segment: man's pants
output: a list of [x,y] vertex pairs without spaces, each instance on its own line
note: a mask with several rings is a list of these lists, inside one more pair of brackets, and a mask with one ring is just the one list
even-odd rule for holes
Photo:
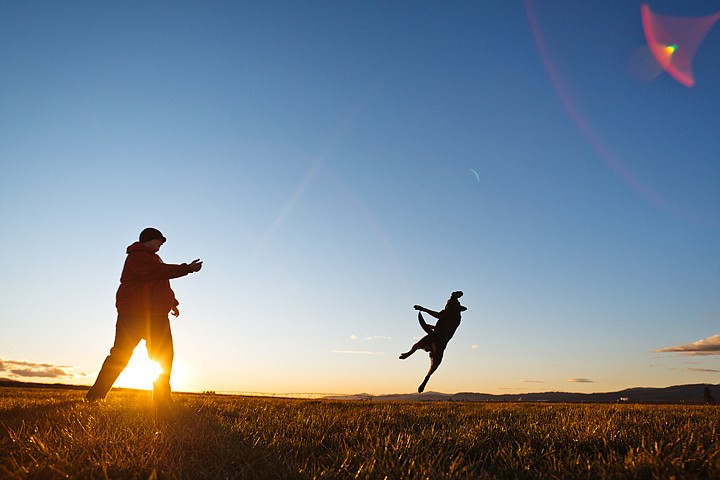
[[118,315],[114,344],[103,364],[95,383],[87,393],[86,398],[90,400],[99,400],[104,398],[120,374],[127,365],[135,348],[141,339],[145,339],[149,357],[158,363],[161,368],[161,373],[153,385],[153,401],[158,402],[170,402],[170,376],[174,354],[170,323],[167,316],[157,316],[141,317]]

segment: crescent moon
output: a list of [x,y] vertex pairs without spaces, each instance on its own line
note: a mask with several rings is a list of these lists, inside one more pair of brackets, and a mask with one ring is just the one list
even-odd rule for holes
[[472,169],[469,169],[475,176],[478,183],[479,183],[479,175],[475,170],[471,168]]

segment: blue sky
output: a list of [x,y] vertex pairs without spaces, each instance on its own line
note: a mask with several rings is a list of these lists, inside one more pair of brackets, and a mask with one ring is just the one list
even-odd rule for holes
[[[634,386],[663,386],[682,383],[719,383],[720,199],[720,26],[709,31],[694,56],[695,87],[686,88],[649,61],[638,2],[525,2],[6,2],[0,5],[0,204],[2,276],[0,280],[0,377],[91,384],[113,340],[115,316],[114,297],[127,247],[147,225],[159,228],[169,240],[159,253],[168,264],[204,259],[202,272],[172,281],[182,313],[173,323],[176,352],[175,389],[279,393],[395,393],[415,391],[429,365],[425,353],[400,362],[397,357],[421,335],[412,304],[440,310],[452,290],[462,289],[468,310],[427,390],[449,392],[608,391]],[[669,16],[704,16],[720,10],[716,1],[650,2],[651,10]],[[142,386],[141,346],[120,385]]]

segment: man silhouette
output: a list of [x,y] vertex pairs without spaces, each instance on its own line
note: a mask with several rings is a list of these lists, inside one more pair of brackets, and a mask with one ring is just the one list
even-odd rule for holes
[[95,382],[85,396],[88,401],[103,400],[117,378],[126,366],[135,348],[141,339],[145,339],[149,357],[160,365],[162,371],[153,385],[153,401],[157,407],[164,407],[172,404],[170,380],[174,351],[168,314],[172,313],[175,317],[179,316],[178,303],[168,280],[199,271],[202,267],[202,263],[198,258],[189,264],[165,264],[157,254],[166,239],[158,229],[148,227],[140,233],[139,240],[127,248],[127,255],[116,296],[116,306],[118,314],[114,344],[104,362]]

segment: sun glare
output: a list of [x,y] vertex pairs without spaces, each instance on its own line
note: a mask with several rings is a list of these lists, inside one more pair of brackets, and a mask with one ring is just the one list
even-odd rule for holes
[[115,386],[119,387],[139,389],[152,389],[152,384],[161,372],[161,368],[156,362],[149,359],[145,348],[136,348],[127,366],[116,381]]

